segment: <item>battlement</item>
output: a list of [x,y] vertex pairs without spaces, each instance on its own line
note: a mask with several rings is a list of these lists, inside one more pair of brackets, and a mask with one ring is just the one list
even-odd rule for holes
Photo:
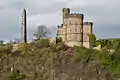
[[83,25],[93,25],[93,23],[91,22],[83,22]]
[[63,8],[62,11],[63,14],[66,15],[70,13],[70,8]]
[[62,11],[66,11],[70,12],[70,8],[63,8]]
[[84,15],[79,13],[72,13],[66,16],[69,17],[73,17],[82,18],[83,20]]

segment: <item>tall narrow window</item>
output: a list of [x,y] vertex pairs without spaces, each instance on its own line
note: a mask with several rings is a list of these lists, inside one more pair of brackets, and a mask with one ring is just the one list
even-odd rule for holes
[[75,32],[77,32],[77,28],[75,28]]
[[77,22],[75,25],[75,32],[77,32]]
[[75,27],[77,27],[77,23],[75,23]]

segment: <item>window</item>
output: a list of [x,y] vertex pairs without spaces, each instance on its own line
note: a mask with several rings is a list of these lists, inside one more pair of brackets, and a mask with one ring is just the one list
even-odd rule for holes
[[79,24],[75,23],[75,27],[77,27],[77,25]]
[[77,22],[75,25],[75,32],[77,32]]
[[75,32],[77,32],[77,28],[75,28]]

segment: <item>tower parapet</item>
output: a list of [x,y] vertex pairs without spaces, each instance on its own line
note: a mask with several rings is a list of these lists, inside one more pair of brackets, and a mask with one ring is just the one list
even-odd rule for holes
[[84,15],[79,13],[72,13],[70,14],[66,17],[71,17],[82,18],[83,20]]
[[83,25],[89,25],[93,26],[93,22],[83,22]]
[[84,28],[84,30],[86,25],[90,30],[90,33],[94,32],[92,30],[93,26],[93,22],[83,22]]
[[61,28],[63,28],[63,24],[59,25],[58,24],[58,29]]
[[70,8],[64,8],[62,9],[63,17],[64,18],[68,15],[70,14]]

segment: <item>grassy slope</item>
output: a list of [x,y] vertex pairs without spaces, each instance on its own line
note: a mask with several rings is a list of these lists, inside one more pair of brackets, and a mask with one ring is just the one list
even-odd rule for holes
[[120,72],[120,68],[119,70],[120,64],[120,62],[117,60],[113,59],[113,56],[108,53],[105,49],[100,52],[101,51],[87,49],[85,48],[78,47],[70,48],[62,43],[60,43],[55,46],[49,46],[49,41],[47,40],[42,40],[28,44],[20,44],[19,48],[20,49],[14,52],[11,52],[11,46],[6,45],[0,49],[0,74],[1,80],[24,80],[22,79],[29,80],[49,80],[47,79],[54,80],[58,79],[63,80],[80,80],[81,77],[82,79],[83,80],[106,80],[112,80],[112,76],[119,78]]

